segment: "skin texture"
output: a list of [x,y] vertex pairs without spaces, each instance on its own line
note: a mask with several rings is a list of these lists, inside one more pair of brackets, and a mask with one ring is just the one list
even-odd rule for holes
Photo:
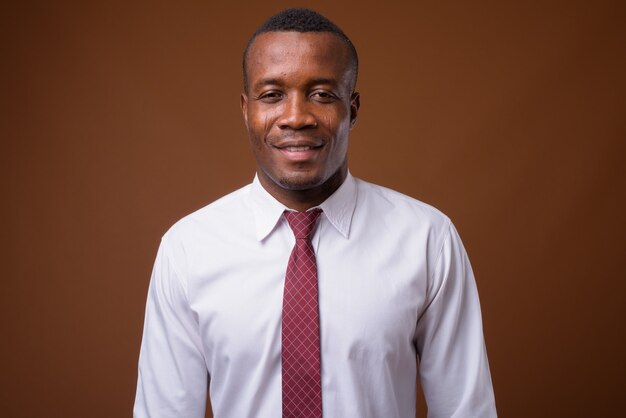
[[253,154],[257,163],[257,170],[260,182],[269,193],[286,206],[299,211],[303,211],[320,204],[342,184],[347,174],[347,154],[350,131],[355,123],[360,103],[359,94],[351,90],[355,75],[351,67],[347,47],[339,37],[331,33],[268,32],[258,36],[250,47],[247,63],[248,90],[241,95],[241,107]]

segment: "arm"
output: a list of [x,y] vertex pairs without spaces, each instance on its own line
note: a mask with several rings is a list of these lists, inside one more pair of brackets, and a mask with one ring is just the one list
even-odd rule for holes
[[484,341],[479,300],[472,269],[460,239],[453,225],[449,224],[431,279],[428,297],[429,303],[418,320],[416,340],[420,364],[419,372],[424,393],[428,406],[430,418],[485,418],[496,417],[495,403]]
[[134,411],[134,418],[183,418],[203,418],[205,414],[208,374],[201,348],[198,325],[189,307],[186,284],[181,273],[176,264],[165,236],[158,251],[149,287],[143,337],[140,354],[138,380]]

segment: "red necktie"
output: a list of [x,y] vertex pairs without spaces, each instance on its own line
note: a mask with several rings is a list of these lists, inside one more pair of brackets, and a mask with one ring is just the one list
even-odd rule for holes
[[315,255],[310,239],[321,210],[317,209],[307,212],[285,212],[285,216],[296,238],[296,243],[292,251],[287,268],[284,290],[282,325],[282,398],[283,418],[321,418],[322,414],[319,320],[317,271]]

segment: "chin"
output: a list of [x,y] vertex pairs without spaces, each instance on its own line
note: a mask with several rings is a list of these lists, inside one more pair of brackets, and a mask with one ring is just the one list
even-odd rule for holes
[[312,189],[321,185],[325,180],[319,176],[301,175],[297,175],[285,176],[281,177],[277,182],[281,187],[287,190],[301,191],[304,190]]

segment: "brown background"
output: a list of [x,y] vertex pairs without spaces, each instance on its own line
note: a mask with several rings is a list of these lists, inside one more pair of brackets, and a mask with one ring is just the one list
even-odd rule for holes
[[[358,176],[396,189],[437,206],[454,219],[472,259],[481,296],[486,337],[499,412],[502,417],[608,417],[624,410],[625,346],[624,214],[626,117],[624,1],[566,2],[479,1],[465,2],[304,2],[331,17],[350,35],[360,52],[362,109],[351,143],[351,171]],[[76,2],[60,1],[3,6],[1,23],[1,151],[0,155],[2,242],[0,417],[126,417],[131,415],[147,283],[160,236],[175,220],[253,179],[254,168],[238,107],[241,53],[250,34],[267,16],[294,2],[214,5],[209,2]],[[421,399],[419,416],[426,416]]]

